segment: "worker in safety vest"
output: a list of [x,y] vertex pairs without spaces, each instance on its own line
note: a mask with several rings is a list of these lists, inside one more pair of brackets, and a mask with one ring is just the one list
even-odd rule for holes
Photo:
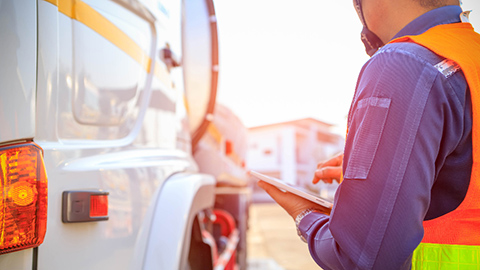
[[308,244],[311,256],[323,269],[479,269],[480,265],[480,37],[468,22],[468,12],[463,12],[458,0],[353,0],[364,27],[361,37],[371,57],[361,70],[348,119],[348,131],[344,154],[319,165],[313,181],[338,179],[343,172],[343,180],[336,192],[333,209],[330,215],[321,207],[292,194],[283,192],[264,182],[258,182],[296,221],[299,234]]

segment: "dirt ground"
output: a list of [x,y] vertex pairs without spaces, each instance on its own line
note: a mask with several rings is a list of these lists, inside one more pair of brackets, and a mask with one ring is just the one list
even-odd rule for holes
[[274,203],[257,203],[251,205],[250,209],[249,230],[247,236],[247,246],[248,270],[312,270],[321,269],[313,260],[310,256],[307,244],[301,241],[297,235],[293,219],[280,207]]

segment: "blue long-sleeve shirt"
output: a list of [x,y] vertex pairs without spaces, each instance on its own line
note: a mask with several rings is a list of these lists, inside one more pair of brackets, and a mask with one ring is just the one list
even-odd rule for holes
[[[330,217],[313,211],[299,223],[299,229],[307,240],[312,257],[323,269],[410,269],[412,253],[423,238],[423,221],[440,216],[455,209],[463,200],[469,183],[472,164],[472,143],[471,134],[472,124],[471,101],[467,83],[461,70],[449,75],[444,75],[435,66],[444,59],[418,45],[411,43],[395,43],[384,46],[365,64],[360,73],[355,95],[349,113],[349,131],[346,141],[343,168],[344,180],[340,185],[335,196],[335,204]],[[462,11],[459,6],[447,6],[430,11],[410,23],[395,36],[419,35],[435,25],[460,22],[459,16]]]

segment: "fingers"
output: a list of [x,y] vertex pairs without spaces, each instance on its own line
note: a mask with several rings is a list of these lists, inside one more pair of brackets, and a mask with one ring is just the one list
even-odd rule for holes
[[269,184],[263,181],[258,181],[257,185],[266,191],[273,199],[277,201],[277,199],[281,201],[281,198],[282,194],[286,194],[272,185]]
[[343,158],[343,153],[341,153],[324,162],[317,163],[317,169],[313,178],[312,183],[315,184],[321,180],[326,183],[331,183],[335,180],[340,180],[341,178]]
[[284,192],[278,189],[278,188],[263,181],[258,181],[257,185],[266,191],[278,204],[284,208],[289,212],[288,206],[289,202],[288,202],[290,197],[295,195],[290,193]]
[[317,165],[317,169],[319,169],[323,167],[337,166],[341,166],[343,162],[343,153],[341,153],[337,155],[326,161],[318,163]]
[[318,211],[323,213],[328,214],[330,210],[325,208],[325,209],[319,205],[294,194],[288,192],[284,192],[273,186],[263,181],[258,181],[258,186],[265,190],[280,206],[285,209],[290,216],[295,220],[296,216],[304,210],[310,208],[318,209]]
[[341,177],[342,171],[342,167],[340,166],[337,166],[333,167],[324,167],[315,171],[314,177],[312,181],[312,183],[316,184],[317,183],[321,180],[324,182],[328,183],[332,183],[333,180],[339,180]]

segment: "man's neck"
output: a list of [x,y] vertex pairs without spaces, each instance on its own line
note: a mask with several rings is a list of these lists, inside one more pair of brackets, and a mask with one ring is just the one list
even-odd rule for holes
[[[430,11],[438,7],[423,7],[415,1],[388,1],[389,4],[385,7],[385,11],[382,15],[384,18],[384,23],[378,26],[378,32],[375,32],[379,37],[385,44],[389,42],[398,32],[415,19],[429,11]],[[458,0],[451,0],[447,3],[453,5],[458,4]]]

